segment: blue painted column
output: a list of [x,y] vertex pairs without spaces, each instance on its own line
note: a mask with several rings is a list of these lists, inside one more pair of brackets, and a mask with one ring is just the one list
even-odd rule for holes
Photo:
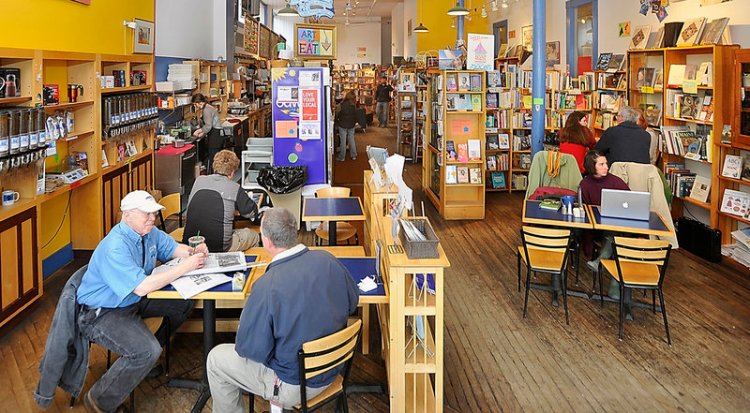
[[[465,16],[457,16],[456,21],[457,36],[455,48],[458,49],[459,45],[463,42],[464,34],[464,28]],[[464,0],[458,0],[457,5],[464,8]]]
[[546,41],[546,11],[545,0],[533,0],[533,52],[532,56],[533,62],[532,117],[532,155],[543,149],[543,140],[545,132],[545,108],[544,101],[546,89],[545,87],[546,63],[545,43]]

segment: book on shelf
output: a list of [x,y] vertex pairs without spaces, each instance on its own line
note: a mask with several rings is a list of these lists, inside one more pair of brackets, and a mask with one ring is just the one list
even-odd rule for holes
[[480,74],[476,74],[472,73],[471,75],[470,73],[470,90],[474,92],[477,92],[482,90],[482,75]]
[[457,160],[460,162],[468,162],[468,144],[466,143],[458,143],[457,146]]
[[662,47],[676,47],[677,43],[681,30],[684,24],[683,22],[669,22],[664,24],[664,39]]
[[497,135],[498,139],[498,149],[505,150],[510,149],[509,136],[509,134],[505,133],[501,133]]
[[556,211],[559,210],[562,204],[560,200],[552,198],[548,198],[543,200],[539,203],[539,208],[544,209]]
[[631,38],[631,42],[628,50],[641,50],[645,48],[651,28],[649,25],[645,25],[636,27]]
[[490,70],[492,71],[487,71],[487,86],[488,88],[493,87],[499,87],[501,86],[500,81],[500,72],[496,70]]
[[494,109],[498,108],[498,94],[496,93],[488,92],[486,95],[486,105],[487,109]]
[[725,17],[721,18],[712,20],[706,24],[704,29],[703,34],[700,39],[700,44],[702,45],[719,44],[722,39],[722,36],[727,26],[729,21],[729,17]]
[[487,149],[490,150],[496,150],[500,149],[499,146],[499,140],[498,135],[491,135],[487,136]]
[[705,17],[699,17],[685,21],[679,34],[676,46],[691,46],[696,44],[701,37],[705,22]]
[[640,107],[643,111],[646,118],[647,123],[652,126],[659,127],[661,123],[662,110],[661,109],[660,104],[641,104]]
[[491,184],[493,189],[502,189],[506,188],[505,176],[505,172],[495,171],[491,173]]
[[707,202],[710,191],[711,185],[711,179],[707,177],[696,175],[693,185],[690,192],[690,198],[703,202]]
[[471,106],[469,110],[474,111],[482,111],[481,95],[477,94],[471,94],[470,97],[471,102],[470,104]]
[[486,133],[490,133],[490,130],[495,130],[497,127],[496,119],[494,115],[488,114],[487,114],[485,119],[485,123]]
[[453,161],[457,160],[457,154],[455,144],[456,143],[452,140],[447,140],[446,143],[446,152],[447,160],[449,161]]
[[683,83],[684,85],[684,80],[697,80],[697,76],[699,67],[698,65],[690,64],[686,64],[685,66],[685,70]]
[[663,70],[662,68],[657,68],[654,73],[653,87],[656,91],[657,90],[663,89],[664,85],[664,81]]
[[714,106],[713,96],[709,94],[705,94],[700,105],[700,110],[698,114],[697,119],[702,121],[713,122]]
[[468,166],[458,166],[457,169],[457,179],[459,184],[464,184],[469,183],[469,170]]
[[486,169],[492,171],[497,170],[497,158],[494,156],[488,156],[486,160]]
[[449,91],[457,91],[458,89],[458,84],[456,78],[456,74],[454,73],[450,73],[446,75],[446,90]]
[[653,46],[653,48],[662,48],[663,46],[665,31],[665,27],[661,26],[657,31],[655,39]]
[[722,176],[737,179],[741,179],[743,160],[742,156],[736,155],[730,155],[725,155],[723,167],[722,172]]
[[481,141],[478,139],[468,139],[468,156],[469,160],[475,161],[481,159]]
[[746,218],[748,217],[748,211],[750,207],[750,194],[740,191],[728,189],[725,189],[720,210],[722,212],[741,217]]
[[678,117],[685,119],[697,119],[699,112],[699,102],[701,102],[701,99],[698,95],[686,94],[683,97],[680,107],[680,112]]
[[602,71],[608,69],[610,60],[613,55],[614,54],[610,52],[606,52],[604,53],[600,53],[594,70],[598,70]]
[[606,70],[611,71],[619,71],[623,70],[626,62],[625,55],[623,54],[613,54],[610,59]]
[[458,90],[461,91],[470,91],[470,78],[469,73],[459,72],[458,75]]
[[671,64],[669,68],[669,72],[668,76],[667,85],[670,87],[675,87],[682,86],[685,76],[686,65],[682,64]]
[[457,165],[447,165],[446,168],[446,184],[455,184],[458,182],[457,179]]
[[743,160],[743,166],[740,179],[744,181],[750,181],[750,155],[744,155]]
[[636,76],[636,80],[635,84],[636,88],[639,88],[647,86],[652,86],[654,80],[655,68],[647,67],[642,67],[637,70]]
[[482,176],[482,172],[480,168],[476,167],[473,167],[469,169],[469,177],[470,183],[475,184],[481,184],[482,182],[481,178]]
[[528,185],[528,175],[524,173],[513,173],[511,179],[512,185],[512,189],[521,190],[525,190]]
[[655,49],[654,45],[655,45],[658,32],[651,32],[648,37],[648,39],[646,43],[645,49]]

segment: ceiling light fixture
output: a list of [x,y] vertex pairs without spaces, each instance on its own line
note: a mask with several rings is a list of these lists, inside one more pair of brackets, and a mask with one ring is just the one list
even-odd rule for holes
[[420,17],[420,24],[412,30],[416,33],[425,33],[429,32],[429,29],[425,26],[423,25],[421,20],[422,18],[422,2],[420,2],[420,7],[419,11]]
[[456,5],[448,10],[447,14],[451,16],[465,16],[469,14],[469,10],[462,6],[460,6],[457,2]]
[[508,0],[503,0],[502,7],[503,8],[507,8],[509,7]]
[[487,13],[485,5],[482,5],[481,12],[481,16],[482,18],[486,18],[487,17]]
[[280,10],[277,14],[278,16],[291,17],[295,17],[299,16],[299,14],[296,9],[292,8],[289,3],[289,1],[286,1],[286,6]]
[[492,10],[493,12],[497,12],[498,10],[497,0],[494,0],[492,3]]

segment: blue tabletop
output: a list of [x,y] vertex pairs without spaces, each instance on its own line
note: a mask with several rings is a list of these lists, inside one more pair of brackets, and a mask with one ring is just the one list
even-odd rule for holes
[[670,230],[656,212],[650,210],[650,216],[648,221],[644,220],[637,220],[620,218],[602,217],[598,206],[592,206],[593,217],[597,225],[615,226],[633,229],[660,231],[665,231],[669,232]]
[[582,217],[575,217],[572,215],[562,213],[562,208],[555,210],[545,209],[539,207],[541,201],[529,200],[525,202],[526,206],[524,219],[550,220],[554,221],[574,223],[589,224],[589,220],[587,214],[584,213]]
[[[228,282],[215,286],[205,291],[206,292],[237,292],[232,289],[232,282]],[[253,255],[246,255],[245,258],[247,263],[251,263],[257,261],[257,256]],[[245,284],[250,280],[250,273],[253,268],[249,268],[245,270]],[[175,291],[174,287],[170,283],[168,285],[162,288],[161,291]],[[234,272],[226,274],[231,276],[231,275]],[[243,287],[244,290],[244,284]]]
[[304,216],[312,216],[319,217],[324,216],[328,217],[345,216],[359,216],[364,215],[358,197],[350,197],[348,198],[305,198],[305,207],[303,213]]
[[[352,258],[338,258],[341,263],[348,269],[355,283],[358,284],[364,277],[376,274],[376,258],[372,257],[356,257]],[[378,284],[376,289],[366,292],[359,291],[360,296],[385,296],[385,289],[383,284]]]

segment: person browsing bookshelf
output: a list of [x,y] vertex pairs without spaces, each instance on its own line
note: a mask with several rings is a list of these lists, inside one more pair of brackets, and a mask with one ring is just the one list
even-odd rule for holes
[[376,90],[376,113],[379,123],[379,127],[383,128],[387,127],[389,112],[389,104],[391,100],[391,94],[393,90],[393,87],[387,83],[385,75],[379,78],[380,82]]
[[604,132],[594,148],[607,158],[608,164],[611,165],[616,162],[633,162],[646,164],[650,164],[649,150],[651,143],[651,135],[638,125],[640,114],[638,110],[629,106],[624,106],[618,111],[617,118],[618,124],[607,129]]
[[343,101],[337,106],[336,113],[336,121],[339,131],[339,154],[337,158],[338,161],[344,161],[346,157],[346,148],[348,143],[351,160],[356,160],[357,154],[355,139],[355,129],[357,118],[356,96],[354,91],[347,92]]
[[580,111],[573,111],[568,117],[564,127],[560,132],[560,152],[573,155],[576,159],[580,171],[583,175],[585,171],[583,164],[584,158],[587,151],[593,148],[596,142],[588,125],[588,115]]

